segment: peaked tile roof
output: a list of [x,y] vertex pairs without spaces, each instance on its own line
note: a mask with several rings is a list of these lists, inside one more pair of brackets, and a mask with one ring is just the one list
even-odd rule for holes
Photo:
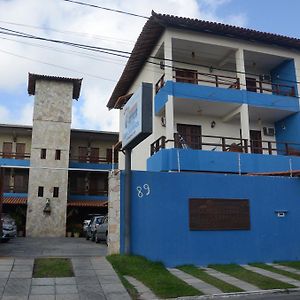
[[292,49],[300,50],[300,39],[285,36],[281,35],[253,30],[230,25],[196,19],[186,18],[156,13],[152,10],[152,15],[145,24],[142,31],[137,40],[131,55],[119,80],[107,104],[108,109],[112,109],[119,97],[125,95],[138,75],[157,42],[167,27],[171,27],[183,30],[188,30],[239,39],[243,40],[259,42],[267,44],[279,46]]

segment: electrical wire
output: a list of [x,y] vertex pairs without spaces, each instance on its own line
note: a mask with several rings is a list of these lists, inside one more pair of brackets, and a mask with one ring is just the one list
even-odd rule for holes
[[63,0],[61,1],[69,2],[75,4],[86,6],[90,7],[104,10],[117,13],[123,14],[136,17],[147,19],[149,19],[149,17],[133,13],[127,12],[126,11],[109,8],[96,5],[84,2],[71,0]]

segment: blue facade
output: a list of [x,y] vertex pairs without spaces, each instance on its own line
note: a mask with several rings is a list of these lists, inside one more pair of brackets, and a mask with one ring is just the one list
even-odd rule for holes
[[[184,264],[206,265],[213,263],[234,263],[267,262],[286,260],[300,260],[300,204],[299,200],[300,190],[300,182],[298,178],[269,177],[261,176],[247,176],[216,174],[140,172],[132,172],[132,252],[136,255],[142,255],[154,261],[161,261],[168,266],[176,266]],[[200,231],[190,231],[188,205],[190,198],[208,198],[249,199],[251,230]],[[121,230],[123,230],[124,173],[121,179]],[[150,193],[147,197],[145,190],[142,198],[138,196],[137,187],[143,187],[144,183],[150,186]],[[279,210],[287,210],[287,215],[280,219],[275,212]],[[121,238],[121,249],[124,249],[123,238]]]
[[108,199],[108,197],[104,195],[72,195],[72,194],[68,196],[68,199],[72,201],[73,200],[81,200],[98,201],[107,201]]
[[25,167],[29,167],[30,165],[30,160],[20,159],[4,158],[0,158],[0,166],[8,166]]
[[118,169],[118,164],[106,163],[90,163],[80,162],[70,161],[69,166],[69,168],[80,169],[87,169],[104,170]]
[[155,113],[158,114],[163,109],[165,104],[168,100],[168,94],[178,98],[200,100],[206,100],[214,102],[222,102],[244,104],[248,104],[253,106],[274,109],[278,109],[288,111],[292,113],[299,111],[299,102],[297,98],[293,97],[278,95],[256,93],[243,90],[214,87],[179,82],[167,81],[162,89],[160,89],[155,98]]
[[215,172],[238,173],[282,172],[291,170],[300,170],[300,157],[295,156],[273,155],[253,154],[249,154],[233,152],[206,151],[202,150],[184,149],[163,149],[147,159],[147,170],[156,172],[165,171],[196,171]]

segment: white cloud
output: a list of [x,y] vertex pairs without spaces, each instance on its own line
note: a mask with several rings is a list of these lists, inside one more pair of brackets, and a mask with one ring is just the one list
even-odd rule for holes
[[[106,104],[126,62],[124,58],[119,58],[97,53],[85,52],[83,50],[39,41],[20,39],[21,43],[1,39],[0,50],[0,69],[6,71],[0,73],[0,90],[17,91],[27,83],[27,72],[75,77],[83,77],[82,95],[78,104],[74,104],[72,127],[106,130],[118,130],[118,112],[107,111]],[[73,42],[120,49],[130,52],[146,20],[73,4],[58,0],[11,0],[0,2],[0,26],[51,38],[68,40]],[[218,9],[232,0],[167,0],[163,1],[157,0],[147,1],[133,0],[129,1],[107,0],[102,1],[90,0],[87,2],[149,16],[152,10],[158,12],[222,22],[232,22],[237,25],[245,25],[246,19],[245,15],[240,14],[229,16],[225,19],[219,18],[217,14]],[[2,101],[0,91],[0,100],[5,106],[0,106],[0,122],[31,124],[32,116],[32,101],[25,104],[17,113],[6,99]],[[31,27],[23,27],[6,24],[1,21],[13,22],[46,28],[55,28],[65,32],[56,32],[45,29],[41,31]],[[95,60],[88,59],[85,55],[94,56]],[[74,51],[81,52],[82,56],[74,55]],[[100,78],[110,79],[115,81],[105,81]],[[28,44],[38,44],[38,48]],[[79,32],[87,34],[74,34],[74,32]],[[56,68],[54,64],[65,68]],[[10,39],[18,39],[13,37],[6,37]],[[54,52],[53,48],[60,50]],[[40,63],[45,62],[49,64]]]

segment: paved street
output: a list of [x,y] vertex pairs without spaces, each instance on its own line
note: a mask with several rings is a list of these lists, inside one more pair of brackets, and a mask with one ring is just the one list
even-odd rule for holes
[[[129,300],[130,298],[114,270],[104,257],[106,254],[106,246],[103,244],[97,244],[81,238],[17,238],[6,243],[0,244],[0,300],[7,300],[103,300]],[[75,277],[61,278],[32,278],[34,262],[34,258],[42,256],[61,257],[69,257],[71,260]]]

